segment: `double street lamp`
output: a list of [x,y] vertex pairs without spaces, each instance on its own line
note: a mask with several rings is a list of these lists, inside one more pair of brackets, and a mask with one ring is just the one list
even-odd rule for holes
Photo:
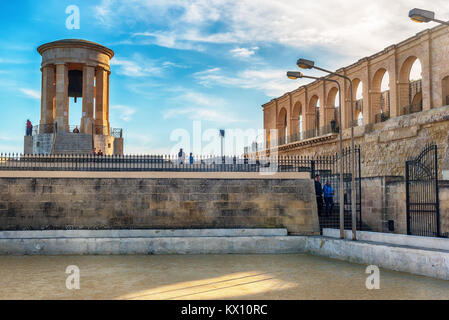
[[341,88],[340,84],[337,80],[307,76],[303,75],[301,72],[297,72],[289,71],[287,73],[287,77],[294,80],[303,78],[333,82],[337,84],[339,95],[339,124],[340,122],[339,131],[339,138],[340,162],[340,174],[339,178],[340,199],[339,203],[340,203],[339,209],[340,223],[340,238],[344,239],[344,183],[343,179],[344,175],[343,172],[344,168],[343,161],[342,130],[342,125],[341,127],[342,119],[342,115],[341,92]]
[[[351,110],[351,152],[351,171],[352,181],[351,200],[352,234],[352,239],[356,241],[357,237],[356,235],[357,229],[356,204],[355,168],[356,168],[355,148],[354,137],[354,107],[353,86],[352,81],[348,76],[321,68],[315,65],[314,61],[303,59],[299,59],[297,62],[297,66],[302,69],[315,69],[344,79],[349,81]],[[342,129],[341,114],[342,110],[341,101],[341,94],[340,85],[338,85],[339,89],[340,103],[340,148],[341,166],[343,165],[342,136]],[[340,236],[344,239],[344,210],[342,219],[342,208],[344,209],[344,202],[340,202],[340,232]],[[293,72],[288,72],[287,76],[294,79],[298,75],[302,76],[296,78],[306,78],[302,73],[297,74]],[[340,191],[343,192],[342,181],[342,176],[343,170],[341,167],[340,179]],[[327,81],[337,82],[339,81],[328,79],[311,77],[307,77],[313,79],[319,79]],[[342,194],[340,193],[340,201],[342,198]]]

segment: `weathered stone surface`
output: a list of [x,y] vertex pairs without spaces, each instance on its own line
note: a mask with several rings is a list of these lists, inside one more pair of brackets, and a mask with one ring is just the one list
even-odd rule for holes
[[[427,144],[432,142],[438,145],[438,161],[440,180],[442,176],[442,172],[449,169],[449,105],[409,115],[400,116],[375,125],[373,130],[355,138],[355,144],[361,147],[361,161],[362,177],[397,176],[404,176],[405,162],[409,157],[416,157]],[[279,155],[300,156],[328,156],[335,155],[338,151],[338,137],[318,143],[286,149],[281,146],[279,150]],[[350,147],[350,129],[345,129],[344,133],[343,147]]]
[[125,229],[174,228],[178,229],[205,228],[286,228],[290,233],[307,234],[319,234],[319,229],[313,181],[308,179],[141,179],[37,178],[0,178],[0,230],[82,229]]

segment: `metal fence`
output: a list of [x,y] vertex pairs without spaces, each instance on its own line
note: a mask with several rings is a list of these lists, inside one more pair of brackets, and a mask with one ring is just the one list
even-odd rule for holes
[[[359,230],[365,229],[362,223],[362,212],[361,199],[362,195],[361,180],[361,166],[360,149],[358,146],[353,154],[349,148],[343,149],[343,158],[338,154],[328,157],[320,157],[312,161],[313,167],[311,171],[312,177],[316,175],[320,175],[323,188],[328,181],[333,188],[334,194],[331,200],[325,198],[321,199],[317,199],[318,203],[320,226],[321,230],[324,228],[331,228],[338,229],[340,225],[340,217],[339,213],[341,204],[344,206],[344,225],[345,229],[352,229],[352,192],[355,192],[356,206],[356,218],[357,224],[356,228]],[[344,203],[340,203],[340,180],[341,164],[343,168],[343,181]],[[355,176],[355,185],[352,187],[352,155],[356,157],[354,170]]]
[[198,156],[193,158],[193,164],[188,157],[184,159],[180,158],[176,155],[114,155],[110,156],[106,155],[102,156],[94,155],[34,155],[12,154],[0,154],[0,170],[11,170],[54,171],[176,171],[187,172],[191,171],[220,172],[260,172],[264,171],[275,172],[311,172],[313,160],[307,157],[265,157],[261,158],[257,157],[240,157]]
[[[105,126],[94,125],[92,128],[95,134],[100,135],[105,135],[112,136],[116,138],[123,138],[123,129],[119,128],[112,128]],[[39,134],[51,134],[55,132],[58,132],[55,125],[51,124],[45,124],[43,125],[39,125],[33,126],[32,133],[33,137]],[[67,127],[66,133],[75,133],[75,129],[81,130],[79,125],[71,125]]]
[[[354,153],[348,148],[343,150],[343,157],[338,154],[330,156],[312,157],[302,156],[238,157],[200,156],[194,157],[191,164],[189,157],[183,158],[176,155],[124,155],[108,156],[86,155],[40,155],[0,154],[0,170],[24,171],[105,171],[134,172],[138,171],[147,172],[157,171],[164,172],[257,172],[261,173],[290,172],[307,172],[313,178],[319,175],[324,186],[327,180],[334,189],[334,193],[332,197],[332,206],[328,205],[326,210],[325,198],[318,202],[320,228],[339,228],[339,206],[344,205],[344,224],[346,229],[351,229],[352,225],[351,218],[351,199],[352,192],[356,192],[357,228],[362,228],[361,203],[361,186],[360,150],[358,146]],[[343,168],[344,188],[344,203],[340,203],[340,182],[341,163]],[[355,180],[355,186],[352,185],[352,154],[356,157]]]
[[387,112],[383,112],[379,114],[376,114],[375,117],[375,123],[379,123],[384,122],[390,119],[390,113],[388,110]]
[[278,144],[279,146],[291,143],[298,142],[314,138],[331,134],[337,134],[339,131],[339,127],[336,121],[334,123],[318,128],[311,129],[306,131],[296,133],[286,137],[280,137],[278,140]]

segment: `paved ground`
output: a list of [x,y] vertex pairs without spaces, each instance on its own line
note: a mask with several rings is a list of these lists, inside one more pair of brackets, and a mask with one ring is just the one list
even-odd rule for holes
[[[438,280],[403,273],[381,270],[381,290],[367,290],[365,286],[366,277],[365,266],[347,263],[320,257],[297,254],[293,255],[230,255],[216,256],[212,255],[200,256],[23,256],[19,257],[7,256],[0,257],[0,299],[449,299],[449,281]],[[80,290],[68,291],[65,285],[67,275],[65,271],[68,265],[78,265],[81,275]]]

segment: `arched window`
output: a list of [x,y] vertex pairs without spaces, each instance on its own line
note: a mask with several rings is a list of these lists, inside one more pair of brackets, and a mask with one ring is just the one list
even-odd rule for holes
[[357,118],[357,124],[358,126],[362,126],[363,124],[363,113],[361,112],[359,112]]
[[400,99],[401,114],[408,114],[416,112],[422,111],[423,106],[422,95],[422,66],[420,61],[416,56],[412,56],[407,58],[404,62],[401,67],[399,76],[400,93],[399,99]]
[[370,112],[374,117],[374,122],[377,123],[385,121],[389,119],[390,115],[390,106],[389,73],[385,68],[381,68],[375,73],[372,81],[371,100],[371,108]]
[[445,105],[449,105],[449,76],[446,76],[442,81],[442,99],[443,99],[442,103],[443,107]]
[[[353,80],[353,88],[354,92],[353,92],[355,100],[354,121],[356,126],[360,125],[358,121],[358,114],[362,112],[363,110],[363,83],[359,78],[358,80],[357,78]],[[349,115],[351,114],[350,112]]]

